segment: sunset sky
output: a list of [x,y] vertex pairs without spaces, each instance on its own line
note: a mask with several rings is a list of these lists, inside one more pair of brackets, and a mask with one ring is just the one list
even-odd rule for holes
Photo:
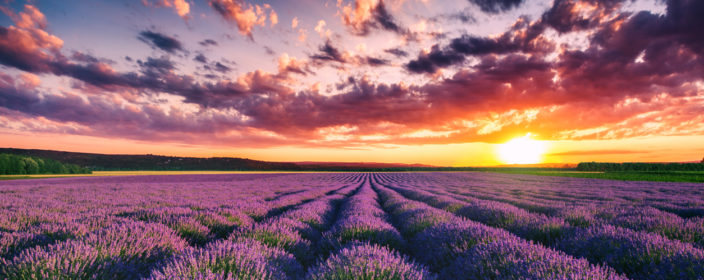
[[0,147],[31,148],[84,152],[200,156],[232,156],[274,161],[356,161],[418,163],[453,166],[502,164],[497,145],[527,135],[546,144],[542,162],[573,163],[584,161],[699,161],[704,155],[704,0],[434,0],[278,1],[228,0],[22,1],[0,0]]

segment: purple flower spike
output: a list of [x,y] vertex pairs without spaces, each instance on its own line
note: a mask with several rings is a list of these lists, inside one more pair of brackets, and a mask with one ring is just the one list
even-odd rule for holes
[[365,245],[355,245],[343,249],[326,260],[311,268],[304,279],[323,280],[353,280],[357,279],[378,280],[407,280],[436,279],[436,277],[425,268],[415,263],[395,252],[376,245],[363,244]]

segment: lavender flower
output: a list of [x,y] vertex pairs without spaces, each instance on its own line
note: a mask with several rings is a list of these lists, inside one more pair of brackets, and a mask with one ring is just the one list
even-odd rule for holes
[[303,269],[293,256],[280,249],[266,246],[257,241],[244,239],[237,241],[222,241],[211,244],[204,248],[189,250],[176,258],[159,271],[155,271],[151,276],[150,280],[167,279],[215,279],[262,280],[297,279],[303,274]]
[[434,172],[430,173],[340,173],[136,176],[0,181],[0,279],[235,279],[301,279],[305,268],[309,269],[308,279],[355,279],[369,277],[408,279],[433,278],[425,266],[445,279],[620,279],[620,273],[633,279],[700,279],[704,272],[704,193],[700,184],[678,183],[627,182],[493,173]]
[[695,248],[690,244],[669,240],[657,234],[639,232],[607,225],[592,227],[578,231],[557,243],[558,248],[572,255],[586,258],[595,263],[605,263],[634,279],[700,279],[704,273],[704,251]]
[[364,245],[354,245],[344,248],[324,261],[311,268],[304,279],[323,280],[348,280],[359,279],[380,280],[395,279],[399,280],[406,279],[435,279],[435,276],[422,266],[417,264],[398,253],[376,245],[362,244]]
[[451,265],[442,271],[442,279],[565,279],[627,279],[611,269],[592,265],[584,259],[576,259],[561,253],[517,239],[508,239],[479,244],[467,251]]
[[[269,222],[256,224],[250,228],[245,228],[232,234],[230,240],[251,239],[256,240],[268,246],[273,247],[280,248],[294,255],[300,261],[304,263],[311,262],[315,255],[311,251],[311,242],[301,237],[296,227],[283,221],[296,222],[289,219],[277,219]],[[297,226],[304,226],[305,224],[298,222]]]

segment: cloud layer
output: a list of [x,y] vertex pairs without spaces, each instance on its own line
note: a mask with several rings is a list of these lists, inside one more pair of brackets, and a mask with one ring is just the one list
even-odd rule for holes
[[[276,146],[281,145],[352,147],[372,145],[482,142],[497,142],[529,131],[544,139],[612,139],[658,135],[700,135],[704,133],[704,39],[698,26],[704,26],[704,2],[693,0],[669,0],[664,14],[623,10],[630,1],[604,0],[557,0],[536,19],[523,16],[514,20],[506,30],[489,36],[467,33],[439,36],[401,21],[391,2],[358,0],[337,5],[340,28],[297,57],[283,51],[273,59],[273,67],[243,71],[236,70],[239,63],[213,55],[207,50],[223,46],[222,40],[206,38],[190,41],[150,29],[139,30],[132,39],[147,44],[153,52],[147,57],[126,60],[130,67],[120,67],[111,59],[64,48],[64,40],[53,34],[44,14],[31,4],[18,11],[2,8],[13,24],[0,27],[0,62],[6,70],[0,76],[0,125],[13,129],[159,141],[204,142],[220,145]],[[208,4],[216,16],[234,24],[237,33],[253,40],[255,26],[275,26],[280,19],[273,6],[228,0],[211,0]],[[401,44],[370,51],[365,43],[355,49],[339,42],[341,36],[371,37],[380,32],[390,34]],[[522,1],[471,0],[468,5],[488,14],[501,14],[523,5]],[[188,2],[166,1],[153,4],[173,8],[179,16],[194,21]],[[295,17],[286,32],[298,37],[297,28],[320,26],[320,19],[307,24]],[[56,87],[44,79],[54,76],[71,80],[71,87]],[[318,79],[332,73],[338,79],[325,87]],[[385,73],[398,73],[403,79],[383,80]],[[567,40],[571,35],[585,40],[578,44]],[[421,20],[415,25],[426,26],[428,21]],[[190,63],[197,71],[187,72]]]

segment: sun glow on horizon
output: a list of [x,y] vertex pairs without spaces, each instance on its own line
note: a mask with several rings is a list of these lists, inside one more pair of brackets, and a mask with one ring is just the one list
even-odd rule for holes
[[543,141],[534,140],[530,138],[531,134],[529,133],[524,136],[515,138],[503,144],[499,144],[497,148],[497,153],[500,160],[507,164],[530,164],[541,163],[547,148],[547,144]]

